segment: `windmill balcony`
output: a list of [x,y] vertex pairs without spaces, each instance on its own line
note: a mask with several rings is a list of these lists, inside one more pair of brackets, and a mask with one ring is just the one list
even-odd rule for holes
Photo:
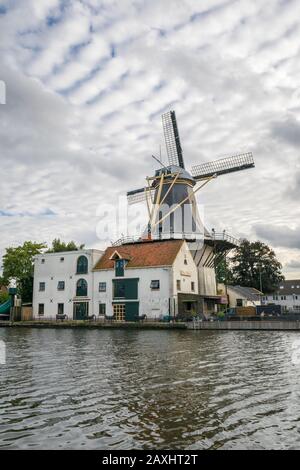
[[226,233],[225,231],[221,232],[215,232],[213,229],[209,234],[205,236],[205,241],[207,242],[211,241],[212,242],[223,242],[227,244],[234,246],[232,247],[236,247],[240,246],[240,240]]

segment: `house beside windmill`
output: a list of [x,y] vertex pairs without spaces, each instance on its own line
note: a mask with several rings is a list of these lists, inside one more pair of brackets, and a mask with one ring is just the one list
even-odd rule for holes
[[35,257],[34,280],[33,317],[55,319],[57,315],[66,315],[70,319],[81,320],[93,315],[97,318],[133,321],[145,318],[157,320],[167,316],[178,317],[179,305],[188,312],[197,309],[198,282],[197,269],[185,240],[158,240],[127,243],[117,246],[110,246],[103,252],[96,250],[84,250],[60,253],[46,253]]
[[224,284],[218,284],[218,292],[223,296],[227,296],[227,302],[228,307],[232,308],[239,307],[255,307],[262,304],[261,300],[264,294],[258,290],[252,287],[246,287],[238,285],[229,285],[225,286]]
[[104,252],[100,250],[86,249],[82,250],[40,254],[35,256],[34,263],[33,304],[33,317],[55,319],[57,315],[66,316],[70,319],[82,319],[93,314],[93,267]]
[[198,293],[198,286],[197,269],[187,244],[184,240],[158,240],[127,243],[117,246],[112,246],[107,248],[102,256],[96,264],[93,271],[94,279],[94,310],[109,318],[120,320],[134,321],[140,318],[157,319],[169,316],[175,319],[178,315],[178,299],[184,298],[186,303],[190,304]]

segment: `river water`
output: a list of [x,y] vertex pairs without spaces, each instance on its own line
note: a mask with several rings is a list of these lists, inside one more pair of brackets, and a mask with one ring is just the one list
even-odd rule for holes
[[300,341],[300,334],[296,332],[198,331],[95,330],[55,329],[17,329],[1,328],[0,339],[6,343],[6,364],[0,366],[0,448],[9,449],[300,449],[300,365],[293,358],[293,345]]

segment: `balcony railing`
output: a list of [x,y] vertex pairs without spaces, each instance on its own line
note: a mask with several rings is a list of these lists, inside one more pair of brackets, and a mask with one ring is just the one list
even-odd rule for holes
[[228,234],[224,231],[222,232],[218,232],[212,231],[210,234],[209,238],[213,240],[220,241],[226,241],[234,245],[239,246],[241,242],[240,241],[240,240]]

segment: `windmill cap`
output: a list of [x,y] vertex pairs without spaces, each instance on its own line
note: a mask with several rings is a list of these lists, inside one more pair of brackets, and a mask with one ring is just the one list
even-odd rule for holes
[[174,174],[179,173],[179,178],[188,180],[194,183],[196,182],[195,180],[190,173],[183,168],[179,166],[173,165],[172,165],[159,169],[155,171],[155,176],[159,176],[164,173],[165,175],[166,176],[173,173]]

